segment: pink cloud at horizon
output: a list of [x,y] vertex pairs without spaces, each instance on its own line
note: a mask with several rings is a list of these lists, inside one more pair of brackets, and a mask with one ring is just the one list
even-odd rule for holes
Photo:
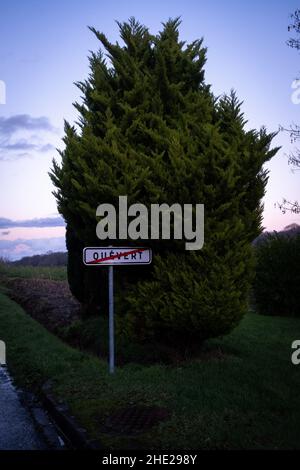
[[24,240],[41,239],[45,239],[61,237],[65,237],[65,227],[62,226],[58,227],[16,227],[5,229],[0,230],[0,240],[8,240],[12,241],[20,239]]

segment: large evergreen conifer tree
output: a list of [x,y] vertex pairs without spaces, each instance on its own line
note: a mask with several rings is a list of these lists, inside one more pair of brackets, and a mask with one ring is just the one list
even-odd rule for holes
[[[105,315],[107,290],[105,268],[85,268],[82,263],[82,247],[104,245],[96,237],[96,207],[102,203],[113,203],[117,208],[119,195],[128,195],[128,204],[139,202],[149,207],[151,203],[205,203],[205,247],[198,251],[184,251],[184,241],[146,241],[154,250],[153,264],[149,267],[116,269],[119,298],[117,304],[118,323],[122,333],[141,338],[158,335],[172,339],[196,337],[199,341],[229,332],[239,322],[247,306],[247,296],[253,270],[251,242],[260,233],[262,214],[261,200],[264,194],[268,175],[261,167],[276,153],[277,149],[269,150],[274,134],[267,134],[266,129],[246,131],[241,105],[233,92],[217,100],[204,80],[205,49],[200,39],[188,45],[178,39],[179,19],[169,20],[157,36],[153,36],[133,18],[126,23],[119,24],[123,45],[111,44],[104,34],[92,29],[106,51],[106,58],[101,51],[90,56],[90,74],[87,81],[76,83],[82,93],[82,103],[74,104],[80,115],[79,130],[66,123],[61,166],[54,161],[51,177],[57,189],[55,193],[59,210],[67,222],[67,242],[69,257],[68,276],[73,294],[91,311],[98,304]],[[116,245],[129,245],[127,240],[117,240]],[[131,244],[146,244],[142,240]]]

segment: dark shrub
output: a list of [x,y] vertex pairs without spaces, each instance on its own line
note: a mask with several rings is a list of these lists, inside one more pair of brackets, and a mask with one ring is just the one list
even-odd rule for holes
[[254,286],[254,295],[256,307],[259,313],[271,315],[296,316],[300,316],[300,234],[293,236],[287,236],[276,234],[270,236],[263,242],[255,248],[257,264]]

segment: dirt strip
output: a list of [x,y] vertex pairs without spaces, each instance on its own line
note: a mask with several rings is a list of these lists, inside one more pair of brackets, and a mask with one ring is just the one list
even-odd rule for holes
[[49,331],[56,332],[61,328],[68,326],[80,318],[80,304],[71,294],[67,281],[56,281],[40,279],[6,279],[6,286],[10,289],[9,296],[18,303],[36,320],[46,327]]

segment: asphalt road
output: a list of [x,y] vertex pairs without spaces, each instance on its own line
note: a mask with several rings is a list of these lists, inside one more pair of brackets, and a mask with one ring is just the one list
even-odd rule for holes
[[47,449],[47,446],[42,437],[38,432],[35,427],[32,419],[26,408],[22,405],[17,391],[14,387],[5,368],[0,366],[0,450],[36,450]]

